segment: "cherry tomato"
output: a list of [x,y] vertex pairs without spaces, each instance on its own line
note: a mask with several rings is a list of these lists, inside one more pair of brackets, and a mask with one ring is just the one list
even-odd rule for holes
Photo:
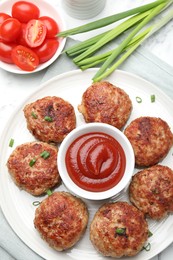
[[6,63],[13,64],[11,63],[15,63],[12,61],[11,54],[11,53],[14,47],[16,47],[16,44],[14,43],[5,43],[0,41],[0,60]]
[[46,38],[53,38],[58,34],[59,30],[59,28],[55,20],[54,21],[51,17],[45,16],[43,16],[38,19],[40,20],[45,24],[47,29],[47,33]]
[[17,45],[12,51],[11,56],[13,61],[17,66],[23,70],[28,71],[32,71],[36,69],[39,64],[39,59],[35,52],[28,48],[21,45]]
[[16,40],[20,33],[21,29],[21,24],[17,19],[13,18],[10,18],[6,20],[1,24],[0,31],[1,39],[5,42],[14,42]]
[[6,20],[9,18],[11,18],[11,16],[5,13],[0,12],[0,24],[1,24]]
[[15,3],[14,4],[12,7],[12,17],[13,17],[19,20],[20,22],[25,23],[26,23],[32,19],[38,19],[39,15],[40,15],[40,11],[38,7],[32,3],[25,1],[19,1]]
[[56,51],[59,45],[59,42],[55,39],[46,39],[41,46],[38,47],[34,49],[34,51],[37,55],[39,58],[39,62],[42,63],[46,62],[47,61],[52,58]]
[[21,45],[28,47],[28,46],[25,39],[26,25],[27,24],[23,23],[21,25],[21,31],[18,38],[17,37],[17,42],[20,46]]
[[45,25],[42,21],[33,19],[28,22],[26,26],[25,37],[26,42],[28,46],[32,48],[40,46],[42,44],[46,37],[47,30]]

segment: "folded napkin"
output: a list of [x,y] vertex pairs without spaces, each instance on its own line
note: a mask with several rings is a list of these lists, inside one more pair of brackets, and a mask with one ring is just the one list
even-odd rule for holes
[[[167,95],[173,99],[173,68],[162,61],[156,57],[143,47],[139,47],[128,59],[119,69],[121,69],[135,74],[155,84],[159,88],[163,90]],[[43,259],[34,252],[23,243],[13,231],[5,219],[1,210],[0,211],[0,260],[14,260],[12,259],[21,260],[39,260]],[[42,83],[55,76],[62,73],[73,70],[78,69],[65,54],[62,54],[47,70],[42,80]],[[76,42],[72,39],[68,39],[66,46],[71,46]],[[166,250],[173,252],[173,244]],[[158,255],[152,259],[153,260],[158,260]],[[164,253],[164,252],[159,255],[159,259]]]

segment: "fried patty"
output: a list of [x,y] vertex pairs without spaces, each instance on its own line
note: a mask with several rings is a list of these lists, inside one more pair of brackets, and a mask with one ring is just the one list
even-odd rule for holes
[[82,99],[81,105],[78,106],[78,110],[83,114],[84,118],[87,123],[92,122],[101,122],[109,124],[114,126],[120,130],[126,123],[130,115],[132,108],[132,103],[127,93],[123,90],[115,86],[110,83],[105,81],[106,82],[100,82],[94,83],[89,87],[86,90],[83,94]]
[[160,165],[156,165],[147,169],[140,171],[133,176],[129,189],[129,194],[131,202],[145,214],[151,218],[157,220],[165,217],[168,213],[173,211],[173,171],[169,167]]
[[88,221],[88,211],[86,206],[84,202],[80,199],[66,192],[54,192],[54,193],[42,201],[39,207],[36,209],[34,223],[35,227],[40,234],[43,239],[53,248],[58,251],[66,250],[76,244],[84,233],[86,229]]
[[28,104],[24,107],[24,113],[27,123],[27,127],[29,130],[38,140],[48,142],[61,142],[69,132],[71,132],[76,126],[76,118],[74,109],[72,105],[68,102],[59,97],[52,96],[47,96],[32,103]]
[[33,195],[40,195],[44,193],[49,189],[57,185],[60,181],[60,176],[57,167],[57,152],[58,152],[56,147],[47,143],[39,142],[31,142],[27,143],[17,146],[10,156],[7,162],[7,166],[10,174],[13,180],[18,187],[28,192]]
[[124,256],[133,256],[137,254],[142,248],[147,240],[148,236],[148,225],[144,217],[144,214],[135,207],[125,202],[119,201],[121,202],[108,203],[102,206],[96,213],[90,227],[90,238],[93,245],[99,252],[105,256],[117,257],[118,258]]
[[173,135],[168,124],[160,118],[152,117],[141,117],[136,119],[131,122],[129,126],[125,129],[124,133],[129,140],[134,150],[135,156],[135,162],[137,166],[152,166],[156,164],[162,160],[168,153],[173,143]]

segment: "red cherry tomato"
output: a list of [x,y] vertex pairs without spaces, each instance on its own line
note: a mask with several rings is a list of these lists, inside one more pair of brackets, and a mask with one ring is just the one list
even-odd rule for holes
[[12,51],[11,56],[13,61],[17,66],[23,70],[28,71],[32,71],[36,69],[39,64],[39,59],[35,52],[28,48],[21,45],[17,45]]
[[11,18],[11,16],[5,13],[0,12],[0,24],[1,24],[6,20],[9,18]]
[[32,3],[25,1],[19,1],[15,3],[14,4],[12,7],[12,17],[13,17],[19,20],[20,22],[25,23],[26,23],[32,19],[38,19],[39,15],[40,15],[40,11],[38,7]]
[[5,42],[14,42],[16,40],[20,33],[21,29],[21,24],[17,19],[13,18],[10,18],[6,20],[2,23],[0,27],[0,31],[1,39]]
[[40,20],[45,24],[47,29],[47,33],[46,38],[53,38],[58,34],[59,30],[59,28],[55,20],[50,17],[46,16],[43,16],[38,19]]
[[46,62],[47,61],[52,58],[56,51],[59,45],[59,42],[55,39],[46,39],[41,46],[38,47],[34,49],[34,51],[37,55],[39,58],[39,62],[42,63]]
[[11,54],[11,53],[14,47],[16,47],[16,44],[14,43],[5,43],[0,41],[0,60],[6,63],[13,64],[11,63],[15,63],[12,61]]
[[27,24],[23,23],[21,25],[21,31],[19,37],[18,36],[17,41],[18,45],[22,45],[28,47],[28,46],[25,39],[26,25]]
[[42,21],[33,19],[28,22],[26,26],[25,37],[26,42],[28,46],[32,48],[40,46],[42,44],[46,37],[47,30],[45,25]]

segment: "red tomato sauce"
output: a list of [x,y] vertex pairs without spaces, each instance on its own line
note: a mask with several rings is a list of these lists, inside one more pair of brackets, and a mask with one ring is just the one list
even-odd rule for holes
[[66,165],[68,173],[73,182],[80,187],[88,191],[98,192],[107,190],[115,186],[122,179],[125,170],[126,162],[125,154],[122,147],[117,140],[110,136],[104,133],[94,132],[93,133],[85,134],[81,136],[74,140],[67,150],[66,155]]

